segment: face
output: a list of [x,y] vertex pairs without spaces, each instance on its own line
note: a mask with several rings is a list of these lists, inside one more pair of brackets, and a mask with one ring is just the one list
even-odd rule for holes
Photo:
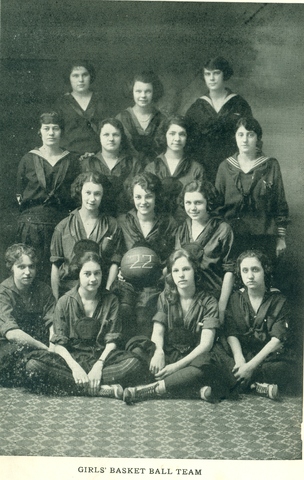
[[142,214],[143,215],[147,215],[153,213],[154,213],[155,205],[155,194],[148,190],[146,192],[140,185],[136,184],[134,187],[133,192],[133,196],[134,204],[138,212]]
[[136,81],[133,88],[133,96],[135,104],[140,107],[144,107],[149,105],[152,103],[153,97],[153,85],[150,83],[145,83],[138,81]]
[[221,70],[215,69],[217,70],[212,70],[204,69],[204,78],[207,88],[212,91],[220,90],[224,88],[224,84],[223,73]]
[[172,269],[172,277],[174,282],[178,289],[183,289],[195,286],[195,277],[194,270],[191,264],[186,257],[181,257],[174,262]]
[[185,210],[187,214],[192,220],[201,221],[205,221],[209,219],[209,214],[207,210],[207,202],[205,198],[202,193],[198,192],[186,192],[184,198],[184,204]]
[[74,67],[70,75],[70,81],[72,89],[73,92],[78,93],[85,93],[89,91],[90,85],[90,75],[88,71],[85,67],[80,66],[78,67]]
[[171,124],[166,134],[167,147],[171,150],[174,151],[182,151],[184,148],[186,144],[187,136],[186,130],[182,127],[174,124]]
[[87,261],[82,267],[80,271],[79,276],[80,286],[84,289],[90,292],[97,291],[101,283],[102,277],[102,273],[101,268],[99,264],[93,261]]
[[102,185],[93,183],[94,182],[87,182],[83,185],[81,193],[82,197],[82,207],[83,207],[90,211],[98,211],[99,208],[102,200],[103,194],[103,189]]
[[50,146],[59,145],[61,134],[61,128],[56,124],[42,124],[40,129],[41,139],[42,137],[42,142],[44,146]]
[[250,131],[246,130],[244,126],[240,126],[237,131],[236,134],[236,141],[238,148],[239,152],[242,153],[256,154],[257,148],[256,150],[257,140],[257,135],[254,131]]
[[255,257],[249,257],[244,259],[241,263],[240,267],[241,277],[244,284],[249,290],[255,290],[265,288],[264,270],[259,260]]
[[30,257],[26,255],[22,255],[15,263],[12,268],[12,270],[15,286],[20,290],[25,289],[31,285],[36,275],[36,264],[32,261]]
[[105,151],[113,153],[118,152],[120,147],[121,141],[121,134],[119,130],[110,124],[105,124],[102,128],[100,134],[100,140],[103,152],[105,149]]

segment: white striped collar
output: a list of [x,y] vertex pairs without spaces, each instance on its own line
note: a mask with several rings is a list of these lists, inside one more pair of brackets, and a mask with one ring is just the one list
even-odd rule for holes
[[[48,160],[39,149],[34,149],[29,152],[35,154],[39,156],[47,161],[49,161]],[[56,163],[71,152],[67,151],[69,150],[66,150],[62,152],[62,153],[58,158],[57,162]]]
[[[252,167],[250,170],[250,171],[260,165],[266,162],[269,158],[270,157],[260,156],[252,162]],[[237,156],[232,156],[227,158],[227,161],[236,168],[240,170],[242,170],[240,167],[239,162],[237,158]],[[248,171],[247,173],[249,173]]]

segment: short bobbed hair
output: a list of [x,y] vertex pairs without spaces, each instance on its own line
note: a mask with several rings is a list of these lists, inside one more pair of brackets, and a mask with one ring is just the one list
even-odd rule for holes
[[101,185],[103,189],[103,194],[101,204],[102,206],[108,199],[109,194],[111,185],[107,177],[101,173],[97,172],[86,172],[78,175],[74,181],[71,186],[71,196],[77,203],[79,207],[82,203],[82,198],[81,194],[83,186],[86,182],[91,182],[97,185]]
[[136,73],[131,81],[127,85],[126,92],[126,96],[131,99],[133,99],[133,90],[134,86],[137,81],[144,83],[148,83],[152,84],[153,88],[153,102],[157,103],[164,94],[164,88],[162,83],[157,75],[151,70],[146,70],[148,71],[144,71]]
[[249,116],[247,117],[241,117],[238,121],[235,127],[235,133],[236,135],[238,129],[243,126],[247,131],[253,131],[257,136],[257,143],[256,145],[258,153],[262,151],[263,142],[262,141],[262,137],[263,133],[262,128],[258,121],[254,118]]
[[147,192],[151,192],[151,193],[155,194],[155,212],[158,213],[162,210],[163,204],[163,189],[161,180],[155,175],[149,172],[143,172],[135,176],[128,186],[128,191],[129,197],[132,203],[134,202],[133,197],[133,193],[135,185],[140,185],[141,188]]
[[112,117],[113,118],[107,118],[102,121],[99,125],[99,136],[101,133],[101,131],[104,126],[108,124],[119,130],[120,134],[121,134],[120,153],[129,154],[131,154],[131,150],[130,143],[126,135],[122,124],[121,121],[117,119]]
[[167,261],[167,267],[168,273],[166,277],[165,290],[164,290],[166,299],[167,298],[168,302],[172,304],[177,303],[179,296],[177,287],[173,280],[172,274],[172,270],[176,261],[181,258],[185,257],[191,265],[194,271],[194,275],[196,290],[201,290],[203,285],[202,278],[202,271],[200,265],[198,256],[195,253],[195,248],[193,248],[193,245],[188,245],[183,248],[174,251],[170,256]]
[[228,80],[232,76],[234,72],[232,67],[230,64],[224,57],[220,56],[216,56],[209,59],[205,63],[203,68],[211,71],[212,70],[219,70],[223,72],[223,77],[224,81]]
[[241,264],[245,258],[256,258],[260,263],[264,271],[264,277],[266,290],[270,290],[271,286],[272,276],[272,264],[270,258],[262,252],[258,250],[247,250],[240,254],[236,261],[236,267],[235,265],[236,275],[236,280],[240,288],[244,286],[241,275]]
[[187,136],[187,140],[184,151],[187,151],[188,149],[189,142],[191,142],[192,128],[192,124],[191,120],[184,116],[180,115],[173,115],[164,119],[160,124],[158,128],[156,133],[155,140],[161,152],[165,152],[167,148],[167,142],[166,135],[171,125],[177,125],[185,129]]
[[21,259],[22,255],[25,255],[29,257],[35,265],[36,266],[38,262],[38,259],[36,251],[32,246],[27,245],[23,243],[18,243],[12,245],[8,247],[5,253],[5,264],[8,270],[11,271],[14,264]]
[[40,127],[39,127],[40,129],[42,125],[48,124],[52,124],[57,125],[60,127],[61,131],[64,131],[65,126],[63,117],[58,113],[54,111],[49,111],[51,112],[45,112],[40,115],[39,119],[39,123]]
[[207,202],[207,210],[210,215],[216,215],[217,210],[221,203],[220,200],[220,196],[214,185],[210,182],[206,180],[201,181],[197,180],[194,180],[184,186],[182,194],[183,202],[186,193],[191,192],[197,192],[201,193]]
[[92,84],[95,80],[96,76],[96,72],[94,67],[90,61],[83,59],[77,59],[69,62],[66,66],[63,74],[65,83],[70,85],[70,76],[72,72],[75,68],[84,67],[88,72],[90,76],[90,84]]

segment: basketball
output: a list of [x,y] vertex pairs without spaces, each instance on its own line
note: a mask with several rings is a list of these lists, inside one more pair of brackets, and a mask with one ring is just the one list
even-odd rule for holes
[[159,279],[162,271],[161,263],[157,254],[149,248],[145,247],[135,247],[126,252],[121,261],[121,273],[125,280],[140,286],[152,286],[154,282]]

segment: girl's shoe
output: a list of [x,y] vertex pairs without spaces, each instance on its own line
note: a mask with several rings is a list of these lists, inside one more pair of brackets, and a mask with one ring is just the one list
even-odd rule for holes
[[98,393],[98,396],[105,397],[115,398],[123,400],[123,389],[121,385],[117,384],[112,384],[114,385],[102,385]]
[[278,385],[275,384],[261,383],[256,382],[251,385],[251,389],[255,389],[256,393],[259,395],[264,396],[273,400],[277,399],[279,395],[279,392]]
[[203,386],[200,390],[200,398],[205,401],[211,403],[215,402],[212,394],[212,390],[210,386]]
[[123,392],[123,399],[125,403],[130,404],[138,400],[143,400],[143,399],[159,397],[162,394],[158,392],[157,393],[156,389],[159,385],[159,382],[154,382],[156,383],[141,386],[125,388]]

